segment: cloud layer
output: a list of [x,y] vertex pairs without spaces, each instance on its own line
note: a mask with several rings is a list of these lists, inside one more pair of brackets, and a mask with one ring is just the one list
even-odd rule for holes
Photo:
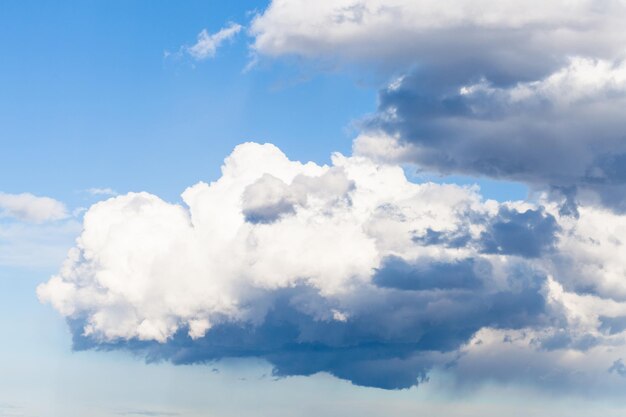
[[[38,295],[67,318],[74,333],[75,348],[127,349],[142,353],[149,360],[167,359],[175,363],[205,362],[226,357],[260,356],[274,365],[276,375],[307,375],[324,371],[358,384],[386,388],[405,388],[426,379],[430,369],[452,369],[479,346],[477,334],[533,334],[517,342],[528,352],[567,352],[622,343],[624,326],[616,325],[626,313],[626,291],[619,280],[626,266],[608,253],[623,251],[623,243],[615,238],[626,228],[624,217],[581,206],[578,218],[560,215],[558,205],[484,201],[474,187],[408,182],[401,167],[354,156],[333,155],[331,167],[291,161],[273,145],[248,143],[238,146],[226,160],[220,178],[211,184],[197,183],[182,194],[184,205],[168,203],[149,193],[131,193],[97,203],[84,215],[84,231],[59,274],[38,288]],[[605,372],[618,357],[608,357],[599,371]]]

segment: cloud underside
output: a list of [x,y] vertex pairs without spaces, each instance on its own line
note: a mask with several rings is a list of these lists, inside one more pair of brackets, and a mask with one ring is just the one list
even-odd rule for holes
[[[580,206],[578,217],[563,214],[559,205],[547,200],[534,204],[523,202],[500,203],[480,198],[477,188],[407,181],[401,166],[379,163],[364,157],[335,154],[329,167],[291,161],[275,146],[249,143],[238,146],[225,162],[221,178],[210,184],[198,183],[183,192],[183,205],[168,203],[149,193],[131,193],[94,204],[84,216],[84,230],[58,275],[38,288],[38,296],[69,319],[76,349],[125,349],[140,353],[150,360],[168,360],[179,364],[202,363],[228,357],[261,357],[272,363],[277,376],[302,375],[327,372],[360,385],[391,389],[409,387],[425,380],[432,369],[464,369],[480,359],[486,346],[501,354],[504,362],[511,346],[538,357],[539,364],[545,355],[621,346],[626,319],[626,290],[621,281],[626,266],[617,254],[625,249],[618,237],[626,231],[626,217],[599,208]],[[605,374],[617,357],[610,356],[591,370]],[[574,365],[564,364],[562,374]]]

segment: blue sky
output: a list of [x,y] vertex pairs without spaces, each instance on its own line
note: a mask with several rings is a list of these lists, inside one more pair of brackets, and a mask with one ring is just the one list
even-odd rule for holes
[[376,94],[383,75],[369,73],[319,72],[310,63],[267,62],[252,71],[244,71],[251,59],[248,49],[249,40],[241,36],[220,50],[216,59],[198,63],[188,58],[165,60],[164,51],[177,51],[183,45],[193,43],[197,34],[203,27],[216,32],[228,21],[246,21],[253,12],[267,6],[263,1],[234,4],[194,1],[173,7],[167,2],[151,3],[148,13],[143,2],[97,2],[35,3],[7,2],[2,5],[2,51],[9,58],[2,61],[2,121],[4,153],[1,165],[4,191],[17,193],[26,190],[55,197],[72,204],[82,205],[80,190],[96,187],[109,187],[117,191],[149,190],[170,199],[176,199],[182,190],[192,183],[217,177],[222,160],[237,144],[249,140],[274,143],[294,159],[327,162],[330,152],[348,153],[355,133],[351,124],[376,109]]
[[[228,2],[206,1],[7,1],[0,6],[0,267],[0,417],[155,415],[176,416],[331,415],[551,416],[622,415],[626,349],[626,268],[623,243],[626,230],[626,142],[622,139],[626,81],[619,17],[626,15],[625,5],[584,1],[560,15],[566,1],[522,7],[514,1],[465,2],[346,0],[310,5],[305,0]],[[214,57],[193,55],[201,30],[213,36],[234,23],[243,28],[215,45]]]
[[327,161],[330,151],[349,151],[350,145],[349,122],[375,109],[375,89],[357,85],[348,75],[322,75],[279,64],[243,73],[249,59],[246,40],[241,36],[219,51],[217,59],[197,64],[189,59],[164,59],[164,52],[193,42],[200,29],[219,30],[228,20],[245,21],[249,12],[264,6],[262,1],[236,4],[191,1],[176,7],[167,2],[151,3],[147,13],[145,2],[69,2],[64,4],[7,2],[2,5],[2,51],[9,58],[2,62],[2,118],[4,151],[2,165],[3,188],[7,193],[28,190],[81,204],[79,190],[95,187],[110,187],[121,192],[147,189],[173,200],[187,186],[197,181],[216,178],[222,159],[237,144],[247,140],[270,141],[282,147],[294,158]]

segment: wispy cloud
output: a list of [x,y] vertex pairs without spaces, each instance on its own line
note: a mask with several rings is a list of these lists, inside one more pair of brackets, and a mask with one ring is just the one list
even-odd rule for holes
[[179,53],[172,53],[166,50],[164,54],[166,58],[171,56],[180,57],[183,55],[188,55],[194,59],[199,61],[214,57],[218,49],[225,42],[231,39],[239,33],[244,28],[239,24],[232,22],[217,32],[213,33],[209,33],[207,29],[204,29],[198,34],[196,43],[190,46],[186,45],[180,48]]
[[115,196],[119,194],[114,190],[110,188],[90,188],[84,191],[88,193],[89,194],[95,196]]

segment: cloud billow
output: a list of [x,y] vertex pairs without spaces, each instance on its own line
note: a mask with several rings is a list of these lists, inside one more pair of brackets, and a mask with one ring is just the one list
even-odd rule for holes
[[[539,204],[483,200],[475,187],[409,182],[400,166],[379,163],[361,156],[333,155],[331,166],[291,161],[275,146],[250,143],[239,145],[225,161],[219,180],[193,185],[183,192],[184,205],[169,203],[149,193],[128,193],[97,203],[85,213],[82,233],[59,273],[38,288],[39,299],[50,304],[69,321],[76,349],[117,349],[133,351],[150,361],[167,360],[177,364],[205,363],[228,357],[261,357],[273,365],[275,376],[305,375],[326,372],[360,385],[389,389],[406,388],[427,380],[432,370],[447,370],[464,378],[463,370],[479,359],[485,349],[495,349],[505,362],[509,332],[523,334],[518,348],[539,358],[575,350],[587,352],[618,347],[624,331],[615,323],[626,314],[626,293],[619,278],[624,266],[619,257],[604,258],[624,249],[612,235],[626,229],[626,220],[618,214],[581,205],[578,218],[560,214],[559,206],[547,200]],[[540,366],[534,372],[542,379]],[[608,221],[613,227],[598,226]]]
[[541,80],[497,88],[484,79],[468,84],[446,85],[434,90],[426,85],[420,72],[405,77],[393,87],[382,91],[379,112],[369,123],[368,129],[379,131],[407,146],[399,158],[419,164],[423,169],[446,173],[459,173],[525,182],[536,187],[555,190],[578,190],[581,198],[603,204],[618,210],[624,210],[625,176],[620,162],[626,154],[623,109],[626,102],[626,75],[623,64],[613,65],[608,62],[577,58],[564,68]]

